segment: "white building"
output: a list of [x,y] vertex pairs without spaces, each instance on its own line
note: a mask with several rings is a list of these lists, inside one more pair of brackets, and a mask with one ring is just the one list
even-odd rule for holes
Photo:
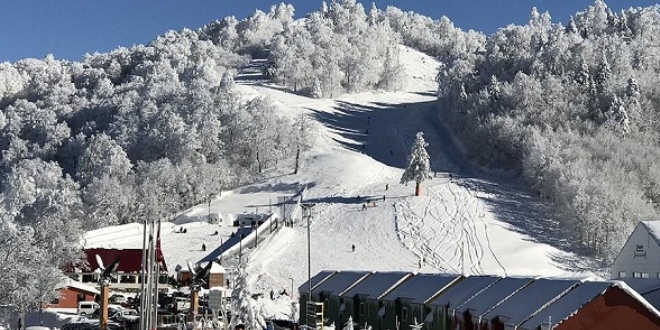
[[656,279],[660,278],[660,221],[642,221],[637,226],[632,233],[614,261],[611,267],[611,278],[616,279],[633,278]]

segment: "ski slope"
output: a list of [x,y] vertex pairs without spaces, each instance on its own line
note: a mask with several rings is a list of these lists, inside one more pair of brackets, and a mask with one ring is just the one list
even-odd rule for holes
[[[567,251],[571,244],[559,239],[559,226],[546,204],[530,194],[516,178],[487,173],[471,166],[463,156],[446,127],[438,122],[435,107],[435,77],[437,61],[423,54],[401,46],[401,59],[407,73],[403,90],[396,92],[374,92],[346,95],[332,99],[312,99],[290,93],[261,79],[237,79],[239,90],[247,97],[268,97],[285,115],[295,116],[306,113],[318,123],[318,132],[313,149],[303,154],[301,171],[295,176],[292,169],[270,174],[254,184],[224,192],[209,204],[198,205],[184,212],[190,219],[202,219],[210,212],[225,215],[277,212],[277,198],[283,196],[292,196],[306,187],[305,202],[314,204],[310,227],[310,266],[312,275],[324,269],[387,270],[557,277],[597,277],[589,270],[590,260]],[[289,292],[303,284],[308,278],[308,247],[307,222],[298,215],[293,227],[286,227],[257,246],[243,246],[253,293]],[[162,242],[163,253],[170,269],[196,262],[222,244],[234,229],[228,221],[219,225],[199,221],[163,225]],[[422,196],[414,196],[414,184],[403,185],[399,182],[410,146],[417,131],[424,132],[435,177],[422,183]],[[100,246],[112,246],[129,242],[137,247],[143,234],[136,225],[113,234],[104,229],[87,235],[88,241]],[[238,259],[221,261],[230,270],[237,266]],[[186,234],[177,233],[181,226],[189,229]],[[202,242],[207,251],[200,250]]]
[[[247,95],[268,97],[289,116],[306,113],[319,122],[320,135],[313,150],[305,155],[303,168],[298,175],[283,175],[266,181],[256,186],[280,188],[259,189],[261,194],[271,192],[275,195],[286,195],[295,192],[284,188],[308,186],[305,202],[315,203],[310,226],[312,275],[323,269],[392,270],[557,277],[598,277],[589,270],[589,260],[563,250],[571,245],[557,239],[557,224],[544,202],[535,198],[517,181],[502,175],[490,175],[469,166],[447,129],[435,117],[435,93],[437,86],[434,79],[438,63],[428,56],[401,46],[401,58],[407,74],[402,92],[372,92],[342,96],[334,99],[312,99],[289,93],[278,87],[257,79],[237,80],[240,90]],[[307,223],[298,217],[294,228],[285,228],[278,237],[250,252],[248,270],[255,290],[288,289],[292,278],[296,287],[307,279]],[[399,183],[408,150],[417,131],[424,131],[436,177],[422,184],[423,196],[414,197],[414,184],[406,186]]]

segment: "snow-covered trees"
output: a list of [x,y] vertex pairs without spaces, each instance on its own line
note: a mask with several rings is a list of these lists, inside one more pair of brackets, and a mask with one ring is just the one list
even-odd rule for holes
[[232,318],[231,319],[230,328],[234,329],[237,325],[241,324],[245,325],[245,330],[261,330],[266,328],[266,324],[264,319],[259,310],[258,305],[251,296],[248,281],[248,276],[245,263],[241,263],[239,266],[235,284],[231,294],[231,301],[230,306]]
[[[25,307],[11,297],[48,300],[55,278],[46,278],[48,274],[59,275],[59,266],[79,258],[81,231],[135,221],[143,214],[162,217],[206,200],[221,189],[253,180],[256,175],[277,165],[290,166],[296,151],[307,148],[294,128],[294,118],[282,117],[272,103],[264,99],[243,98],[236,90],[232,77],[249,58],[243,54],[264,50],[275,34],[292,27],[293,11],[292,5],[279,4],[266,13],[257,11],[250,17],[240,21],[230,17],[196,30],[169,31],[148,44],[116,49],[108,53],[86,54],[81,63],[56,60],[51,54],[43,59],[29,59],[0,64],[0,203],[1,224],[8,226],[6,239],[0,240],[0,254],[8,255],[17,271],[8,272],[4,287],[9,293],[0,292],[1,302]],[[23,252],[40,256],[24,257],[7,245],[19,239],[15,246],[31,246]],[[29,262],[47,262],[43,275],[30,268]],[[40,281],[28,283],[22,274],[39,274]],[[15,283],[20,283],[21,293],[15,296]]]
[[354,329],[357,324],[353,321],[352,316],[353,315],[349,315],[349,317],[347,321],[344,325],[342,329],[343,330],[354,330]]
[[286,26],[283,32],[274,38],[271,45],[270,62],[275,65],[274,78],[295,92],[321,97],[331,97],[337,91],[353,92],[378,88],[389,90],[397,89],[403,74],[398,61],[397,36],[386,21],[381,19],[380,12],[374,7],[366,14],[361,4],[353,0],[333,1],[321,12],[310,13],[305,20],[305,24]]
[[[659,19],[656,8],[627,9],[617,14],[609,10],[603,1],[599,1],[571,18],[566,26],[550,23],[548,15],[532,11],[529,23],[523,26],[507,26],[485,38],[472,38],[463,32],[442,28],[443,23],[426,20],[429,27],[411,32],[401,32],[406,43],[436,55],[443,64],[438,76],[438,95],[439,115],[455,128],[469,157],[480,165],[522,171],[525,178],[542,197],[550,200],[564,219],[563,227],[570,228],[571,240],[588,248],[604,260],[611,260],[619,250],[625,238],[639,220],[658,217],[660,176],[652,169],[659,159],[658,110],[660,103],[653,95],[659,91],[660,81],[656,74],[658,67],[650,61],[658,56],[657,47],[647,47],[657,39]],[[442,45],[414,42],[404,35],[417,35],[434,28],[458,34],[452,40],[470,41],[472,46]],[[392,9],[387,11],[390,23],[396,31],[408,31],[409,25],[417,21],[409,15]]]
[[401,183],[404,184],[413,180],[416,184],[415,193],[416,196],[420,196],[421,192],[420,186],[423,181],[431,178],[429,156],[425,148],[428,146],[423,137],[423,132],[418,132],[411,148],[411,150],[407,158],[406,167],[401,178]]

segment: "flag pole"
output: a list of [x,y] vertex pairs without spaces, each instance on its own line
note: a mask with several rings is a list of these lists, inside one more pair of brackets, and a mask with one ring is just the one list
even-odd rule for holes
[[153,329],[156,329],[158,324],[158,319],[157,315],[158,307],[158,293],[159,275],[162,253],[160,245],[161,221],[159,218],[158,222],[158,226],[156,240],[156,244],[154,256],[155,262],[155,273],[154,284],[155,290],[154,294],[153,315],[153,320],[152,325]]

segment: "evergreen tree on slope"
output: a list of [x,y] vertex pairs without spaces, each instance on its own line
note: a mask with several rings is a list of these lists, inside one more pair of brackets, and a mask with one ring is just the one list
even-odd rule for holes
[[430,163],[429,156],[425,148],[428,144],[424,140],[422,131],[417,133],[417,134],[409,155],[407,159],[407,164],[401,179],[401,183],[404,184],[410,181],[415,181],[416,185],[415,195],[419,196],[421,192],[420,185],[424,180],[431,178],[430,171]]
[[239,267],[235,285],[231,295],[231,308],[232,316],[230,324],[230,329],[234,329],[239,324],[244,324],[246,330],[261,330],[266,328],[266,324],[260,312],[256,302],[251,296],[248,285],[248,275],[245,268],[247,266],[243,262]]

